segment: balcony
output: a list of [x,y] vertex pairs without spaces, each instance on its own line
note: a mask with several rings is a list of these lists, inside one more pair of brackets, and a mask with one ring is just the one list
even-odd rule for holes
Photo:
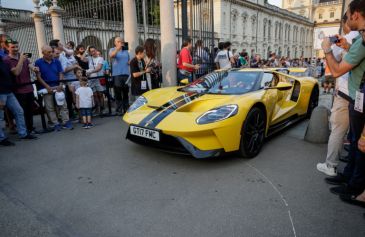
[[343,1],[342,0],[334,1],[320,2],[319,0],[315,0],[313,3],[314,6],[326,6],[337,5],[342,4]]

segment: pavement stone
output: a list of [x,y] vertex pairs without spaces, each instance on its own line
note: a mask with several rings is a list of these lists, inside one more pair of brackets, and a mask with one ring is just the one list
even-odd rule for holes
[[309,121],[304,121],[267,140],[260,154],[254,159],[243,159],[233,155],[226,157],[199,160],[191,157],[171,154],[131,143],[124,138],[127,128],[119,116],[95,120],[95,128],[86,130],[77,125],[73,131],[54,132],[41,135],[37,141],[16,141],[16,147],[0,147],[0,237],[57,236],[97,237],[132,236],[276,236],[318,236],[322,237],[351,236],[365,236],[364,220],[362,216],[364,209],[341,202],[338,197],[329,192],[330,186],[323,181],[325,176],[316,170],[316,164],[324,160],[326,152],[326,144],[312,144],[302,140]]

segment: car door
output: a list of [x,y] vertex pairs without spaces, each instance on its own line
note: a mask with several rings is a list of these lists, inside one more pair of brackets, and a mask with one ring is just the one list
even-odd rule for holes
[[277,95],[277,99],[273,113],[272,117],[271,124],[276,124],[290,118],[291,116],[295,115],[295,111],[294,109],[297,104],[297,99],[293,97],[293,88],[297,81],[289,77],[285,74],[274,72],[273,71],[274,76],[273,76],[278,82],[282,82],[289,83],[293,85],[293,87],[289,89],[283,90],[276,89]]

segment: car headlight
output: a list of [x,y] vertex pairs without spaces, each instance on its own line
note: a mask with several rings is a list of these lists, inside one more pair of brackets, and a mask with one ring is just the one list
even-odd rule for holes
[[233,116],[237,114],[238,110],[238,105],[226,105],[208,111],[202,115],[196,120],[197,124],[206,124],[215,122],[223,120]]
[[138,97],[136,101],[131,105],[127,111],[128,113],[136,110],[147,103],[147,99],[143,96],[139,96],[141,97]]

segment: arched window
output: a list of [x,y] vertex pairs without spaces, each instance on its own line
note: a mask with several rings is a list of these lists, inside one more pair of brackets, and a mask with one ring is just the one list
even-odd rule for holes
[[243,24],[242,23],[243,29],[243,36],[246,36],[247,20],[248,16],[246,12],[244,12],[244,14],[243,12],[241,16],[242,18],[242,22]]
[[256,35],[256,23],[257,25],[256,15],[252,15],[251,17],[252,29],[251,28],[252,37],[255,37]]

